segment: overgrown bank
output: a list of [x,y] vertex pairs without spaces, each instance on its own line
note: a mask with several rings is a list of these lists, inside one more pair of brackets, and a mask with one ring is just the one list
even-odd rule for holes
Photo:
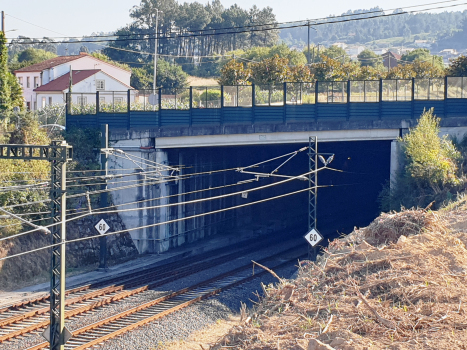
[[316,263],[302,262],[296,280],[281,281],[277,286],[265,286],[263,299],[243,322],[231,330],[229,334],[221,339],[212,349],[329,349],[464,349],[467,342],[466,305],[465,291],[467,284],[465,269],[467,265],[467,221],[465,217],[467,206],[464,199],[457,207],[437,212],[426,210],[407,210],[399,213],[383,214],[367,227],[354,232],[345,238],[333,241]]

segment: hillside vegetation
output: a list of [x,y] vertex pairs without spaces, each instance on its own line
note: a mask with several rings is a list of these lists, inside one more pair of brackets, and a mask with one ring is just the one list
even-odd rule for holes
[[467,286],[466,272],[467,262],[467,236],[466,203],[465,198],[449,208],[436,212],[428,210],[407,210],[397,213],[382,214],[367,227],[355,231],[345,238],[334,240],[315,263],[307,261],[301,262],[297,278],[293,280],[282,280],[276,285],[264,286],[264,297],[243,321],[218,342],[212,349],[308,349],[344,349],[348,350],[395,349],[464,349],[467,342],[466,304],[465,293]]

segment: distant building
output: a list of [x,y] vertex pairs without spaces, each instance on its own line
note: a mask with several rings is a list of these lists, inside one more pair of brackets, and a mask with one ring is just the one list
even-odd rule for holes
[[336,46],[342,49],[346,49],[347,45],[346,43],[341,42],[337,42],[335,43],[334,43],[330,46]]
[[427,40],[415,40],[413,44],[419,48],[425,48],[429,49],[431,46],[431,42],[430,42]]
[[352,58],[356,58],[357,55],[361,53],[361,52],[365,50],[365,47],[363,46],[350,46],[345,49],[345,50],[348,55]]
[[455,49],[445,49],[441,51],[440,50],[439,55],[442,56],[444,65],[449,65],[449,60],[456,58],[460,55]]
[[389,51],[386,49],[375,49],[377,50],[373,50],[376,54],[381,56],[382,55],[386,53],[387,52]]
[[26,67],[19,69],[14,72],[23,90],[23,94],[28,110],[38,110],[49,104],[64,104],[66,99],[65,95],[69,88],[70,76],[70,71],[72,71],[72,92],[85,92],[94,93],[97,91],[123,91],[131,89],[130,82],[131,72],[104,61],[98,59],[86,53],[80,53],[79,55],[67,56],[60,56]]
[[402,56],[399,54],[391,51],[387,51],[381,55],[383,59],[383,64],[386,68],[390,69],[397,66],[400,62]]

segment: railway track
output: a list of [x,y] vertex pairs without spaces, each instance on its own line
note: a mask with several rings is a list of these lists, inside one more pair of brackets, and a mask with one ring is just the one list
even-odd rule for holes
[[[179,267],[169,271],[165,265],[151,268],[142,272],[137,276],[132,272],[122,276],[118,276],[98,284],[83,286],[67,291],[68,297],[66,301],[66,318],[73,318],[109,304],[123,300],[178,279],[227,262],[252,251],[258,251],[258,244],[253,244],[247,248],[244,248],[232,253],[215,257],[214,253],[208,254],[208,259],[199,257],[186,259],[190,261],[183,261]],[[38,299],[16,304],[1,310],[0,317],[0,343],[19,337],[37,333],[49,324],[47,295]],[[96,286],[111,282],[117,279],[124,280],[125,284],[108,286],[101,288],[96,288]],[[218,250],[225,253],[225,248]],[[265,248],[263,243],[261,248]]]
[[[64,348],[68,350],[82,350],[87,349],[119,336],[136,328],[162,318],[172,313],[226,290],[250,281],[263,275],[268,271],[262,271],[254,275],[251,274],[251,262],[234,270],[219,275],[208,280],[166,295],[95,323],[73,331],[73,336],[68,342]],[[287,250],[288,254],[293,250],[297,251],[297,255],[292,258],[285,261],[278,259],[286,252],[281,252],[265,259],[260,260],[261,264],[266,264],[273,269],[278,269],[289,264],[297,259],[305,256],[295,248]],[[29,348],[26,350],[39,350],[48,348],[48,343],[45,342]]]

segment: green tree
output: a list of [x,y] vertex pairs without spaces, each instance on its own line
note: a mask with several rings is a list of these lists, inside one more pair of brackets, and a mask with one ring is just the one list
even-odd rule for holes
[[223,66],[221,70],[221,75],[218,81],[220,85],[224,85],[228,86],[233,85],[247,85],[251,84],[249,80],[252,74],[251,69],[245,67],[243,63],[233,59]]
[[373,50],[365,49],[357,55],[357,58],[361,65],[363,67],[367,66],[379,69],[383,69],[383,61],[381,56],[376,54]]
[[[11,113],[13,112],[2,112],[2,118],[1,129],[4,136],[2,142],[13,144],[23,144],[46,145],[50,144],[50,140],[44,130],[40,128],[38,123],[34,116],[29,112]],[[0,183],[5,187],[23,185],[32,185],[42,181],[48,181],[50,174],[50,165],[48,161],[33,161],[4,159],[0,159],[0,167],[2,171],[0,174]],[[25,188],[20,190],[4,191],[0,193],[0,206],[3,207],[8,205],[39,201],[47,198],[48,192],[46,189],[42,190],[39,188],[31,189]],[[16,220],[6,219],[0,219],[0,236],[7,236],[18,232],[23,229]],[[26,211],[31,213],[43,211],[47,206],[43,204],[35,204],[19,208],[23,214]],[[39,215],[32,215],[28,219],[40,219]],[[11,224],[16,224],[13,226],[8,226]],[[18,117],[20,120],[18,124]]]
[[142,90],[151,89],[153,84],[153,76],[144,68],[133,68],[130,80],[130,85],[134,88],[138,90]]
[[15,54],[9,64],[10,71],[14,71],[24,67],[39,63],[48,59],[58,57],[55,53],[41,49],[33,48],[28,48]]
[[17,54],[17,61],[20,63],[24,62],[28,62],[28,64],[33,64],[41,62],[45,60],[57,57],[57,55],[51,52],[41,49],[29,48]]
[[[450,65],[447,69],[447,75],[452,76],[463,76],[463,77],[467,76],[467,56],[462,55],[450,61]],[[467,19],[465,22],[467,23]],[[467,36],[467,32],[466,30],[466,34]]]
[[440,119],[433,114],[433,109],[424,112],[418,122],[418,125],[407,134],[402,140],[405,144],[405,153],[407,160],[406,168],[411,177],[415,180],[418,186],[423,187],[430,186],[434,191],[439,191],[439,188],[447,184],[456,184],[460,181],[457,176],[457,160],[460,159],[460,154],[455,148],[452,141],[448,140],[447,136],[439,137],[440,129],[439,125]]
[[295,66],[289,67],[288,77],[287,81],[290,82],[313,82],[314,80],[314,76],[310,70],[308,66],[302,65],[297,65]]
[[328,48],[320,51],[320,55],[321,57],[325,56],[332,59],[336,60],[342,63],[345,63],[350,61],[350,57],[345,51],[345,50],[337,46],[333,45]]
[[399,65],[395,67],[390,69],[389,73],[387,74],[386,79],[409,79],[413,78],[417,75],[416,74],[413,69],[412,65],[408,64],[406,65]]
[[397,140],[404,157],[404,165],[397,175],[396,181],[392,184],[392,188],[387,187],[382,195],[382,210],[398,209],[402,207],[423,207],[436,200],[438,205],[458,191],[463,181],[458,165],[462,157],[460,153],[446,135],[442,137],[439,136],[440,129],[439,125],[440,119],[433,114],[433,108],[422,114],[416,127],[412,129],[403,138]]
[[265,59],[261,62],[249,64],[252,72],[252,82],[259,85],[273,85],[287,81],[289,76],[288,63],[288,58],[282,58],[277,55],[273,56],[275,57]]
[[[181,66],[169,63],[164,60],[158,60],[157,71],[157,79],[156,84],[158,88],[170,89],[183,88],[187,86],[187,79],[188,75],[182,70]],[[130,82],[131,86],[137,89],[153,89],[154,69],[154,64],[152,63],[139,68],[133,68]]]
[[439,69],[443,69],[444,67],[443,61],[441,56],[439,56],[431,55],[429,49],[419,48],[417,49],[416,49],[406,53],[406,54],[402,55],[401,59],[403,62],[407,62],[414,63],[415,61],[419,61],[428,63]]
[[15,107],[23,108],[24,102],[21,92],[21,88],[19,84],[13,74],[9,71],[7,61],[8,63],[8,50],[6,44],[6,39],[4,33],[0,31],[0,111],[7,111],[11,110]]
[[333,59],[326,56],[321,56],[321,61],[313,66],[311,70],[315,77],[319,81],[339,81],[351,79],[354,79],[358,73],[358,65],[354,63],[349,63],[343,64],[338,60]]
[[[187,79],[188,75],[182,70],[181,66],[174,64],[169,63],[164,60],[158,60],[157,71],[157,78],[156,85],[166,89],[183,88],[187,86]],[[153,73],[153,65],[148,66]],[[153,74],[150,75],[153,76]]]

